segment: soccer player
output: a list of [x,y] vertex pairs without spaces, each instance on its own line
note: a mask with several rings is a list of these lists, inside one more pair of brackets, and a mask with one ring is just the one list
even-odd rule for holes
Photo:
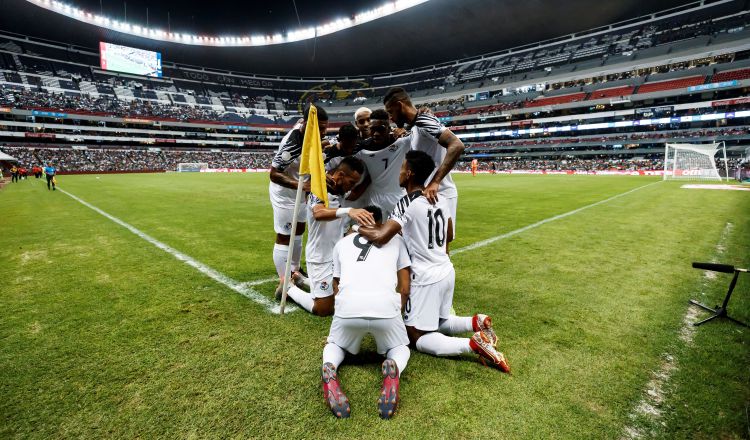
[[[351,233],[336,243],[333,253],[333,287],[335,294],[335,311],[326,345],[323,351],[323,362],[321,373],[324,398],[332,412],[337,418],[345,418],[350,416],[350,404],[338,381],[337,370],[347,353],[358,354],[364,334],[370,333],[374,337],[378,353],[387,357],[382,364],[383,383],[377,409],[381,418],[387,419],[393,416],[399,403],[399,377],[406,367],[410,356],[408,345],[409,341],[401,316],[401,312],[409,295],[409,273],[410,259],[403,239],[399,236],[380,247],[375,246],[356,233]],[[365,207],[373,214],[376,222],[380,223],[382,215],[378,207]]]
[[339,128],[337,138],[337,142],[333,145],[324,149],[324,163],[327,171],[336,168],[336,167],[344,157],[354,155],[358,150],[358,131],[352,124],[346,123]]
[[476,174],[478,166],[478,161],[475,157],[471,162],[471,168],[472,176],[476,177]]
[[431,203],[435,203],[439,196],[447,200],[450,216],[453,220],[451,242],[456,232],[455,226],[458,192],[450,173],[465,148],[463,143],[430,112],[419,112],[412,103],[406,91],[402,87],[390,88],[383,100],[387,112],[398,127],[409,126],[411,131],[411,148],[428,154],[439,167],[425,181],[424,194]]
[[[273,261],[280,279],[284,279],[284,273],[290,242],[292,227],[296,227],[291,266],[292,270],[299,270],[302,247],[302,236],[304,232],[306,220],[303,203],[298,207],[297,225],[292,225],[299,174],[299,162],[307,119],[309,115],[310,105],[304,110],[304,118],[302,122],[295,125],[291,131],[282,139],[278,150],[272,161],[270,172],[269,194],[274,214],[274,227],[276,238],[273,253]],[[321,138],[325,135],[328,123],[328,116],[324,108],[317,108],[318,122]],[[309,191],[309,183],[305,183],[304,190]]]
[[17,182],[18,178],[18,167],[15,165],[13,165],[10,170],[11,174],[11,179],[12,183],[15,182]]
[[[442,197],[433,203],[423,196],[424,182],[434,170],[435,164],[428,154],[420,151],[409,151],[401,168],[399,180],[408,193],[399,203],[388,221],[375,227],[359,227],[359,234],[376,245],[385,244],[401,231],[412,259],[412,275],[409,299],[405,307],[404,320],[411,343],[420,351],[437,356],[453,356],[471,352],[477,353],[483,363],[487,362],[504,372],[509,372],[510,368],[503,354],[496,350],[497,339],[489,316],[477,313],[472,317],[458,317],[450,314],[452,304],[455,280],[455,271],[447,252],[447,244],[451,234],[449,206]],[[471,331],[475,332],[471,338],[462,338],[446,336]]]
[[370,137],[370,132],[369,130],[371,111],[368,107],[361,107],[354,113],[355,124],[358,131],[360,140],[364,140]]
[[[310,223],[306,248],[306,261],[311,288],[309,293],[294,285],[289,286],[288,295],[299,305],[310,313],[320,316],[330,316],[334,309],[334,302],[332,286],[333,278],[332,266],[334,245],[344,236],[344,219],[351,219],[363,225],[374,225],[373,215],[363,209],[340,207],[339,199],[357,183],[364,170],[364,165],[356,158],[350,156],[342,159],[336,168],[328,173],[329,207],[326,208],[322,200],[311,194],[308,201],[307,215]],[[298,282],[303,278],[296,272],[293,281]],[[280,298],[281,290],[277,289],[276,297]]]
[[368,187],[364,193],[365,203],[380,207],[385,212],[391,213],[397,202],[405,195],[404,189],[398,183],[399,168],[411,146],[409,136],[397,138],[392,132],[388,113],[381,109],[372,112],[370,118],[370,129],[371,137],[362,143],[362,148],[355,156],[363,161],[367,169],[367,176],[362,184]]
[[55,181],[56,170],[52,164],[53,163],[49,163],[44,169],[46,177],[47,184],[48,190],[52,189],[54,192],[56,189],[56,179]]

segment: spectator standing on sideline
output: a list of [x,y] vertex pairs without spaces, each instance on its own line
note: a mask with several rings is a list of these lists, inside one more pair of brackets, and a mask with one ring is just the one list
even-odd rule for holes
[[50,187],[54,192],[56,189],[56,179],[55,181],[56,170],[50,162],[44,169],[46,177],[47,185],[49,191]]

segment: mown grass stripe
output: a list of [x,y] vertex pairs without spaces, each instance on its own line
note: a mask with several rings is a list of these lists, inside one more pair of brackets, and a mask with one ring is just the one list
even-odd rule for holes
[[459,248],[451,251],[452,256],[468,251],[483,247],[493,243],[497,241],[505,239],[537,227],[575,214],[588,209],[611,201],[630,194],[639,190],[661,182],[657,181],[630,190],[605,199],[576,209],[568,212],[544,219],[537,222],[512,231]]
[[[235,280],[183,253],[156,239],[118,218],[113,216],[91,204],[68,192],[58,187],[58,189],[64,194],[115,223],[127,229],[134,234],[197,270],[212,279],[255,302],[263,306],[272,313],[276,314],[280,314],[280,308],[278,304],[262,295],[250,287],[252,283],[243,283]],[[287,312],[292,312],[298,308],[292,306],[286,309]]]

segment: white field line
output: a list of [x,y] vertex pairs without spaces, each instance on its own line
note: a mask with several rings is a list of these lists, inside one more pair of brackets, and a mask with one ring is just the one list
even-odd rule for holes
[[245,286],[246,287],[252,287],[265,284],[272,282],[274,282],[278,283],[279,281],[279,277],[277,276],[275,277],[270,277],[268,278],[251,281],[241,283],[241,285]]
[[[239,282],[198,261],[191,257],[159,241],[129,224],[117,218],[94,206],[72,194],[58,187],[57,189],[78,202],[105,217],[115,223],[127,229],[134,234],[190,266],[217,282],[246,297],[263,306],[272,313],[276,314],[280,314],[280,308],[278,304],[262,295],[251,287],[253,286],[266,283],[273,279],[248,282]],[[291,312],[298,309],[293,306],[287,306],[285,312]]]
[[588,209],[611,201],[627,195],[647,187],[660,183],[662,181],[657,181],[633,189],[594,203],[584,206],[568,212],[544,219],[535,223],[523,227],[488,239],[482,240],[466,246],[451,251],[451,257],[455,255],[489,245],[497,241],[505,239],[545,224],[551,222],[573,215]]
[[[653,437],[657,435],[656,431],[661,425],[659,421],[662,414],[662,404],[667,393],[667,384],[673,374],[678,368],[678,358],[666,352],[658,370],[653,372],[640,401],[631,411],[629,416],[631,423],[625,427],[621,439],[626,440],[639,439],[643,437]],[[687,347],[692,346],[695,329],[693,323],[699,318],[699,308],[689,304],[683,318],[683,322],[678,335],[679,340]],[[711,262],[716,262],[726,249],[726,242],[734,225],[728,222],[723,230],[719,241],[716,246],[716,253]],[[706,287],[716,278],[711,276],[712,272],[705,271],[702,286]]]

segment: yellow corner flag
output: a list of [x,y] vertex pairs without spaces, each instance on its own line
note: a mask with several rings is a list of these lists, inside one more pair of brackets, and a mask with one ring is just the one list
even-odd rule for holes
[[311,192],[324,202],[325,207],[328,207],[328,194],[326,184],[326,176],[323,159],[321,139],[318,123],[317,111],[316,107],[311,105],[305,130],[301,156],[299,172],[300,176],[308,173],[311,177]]

